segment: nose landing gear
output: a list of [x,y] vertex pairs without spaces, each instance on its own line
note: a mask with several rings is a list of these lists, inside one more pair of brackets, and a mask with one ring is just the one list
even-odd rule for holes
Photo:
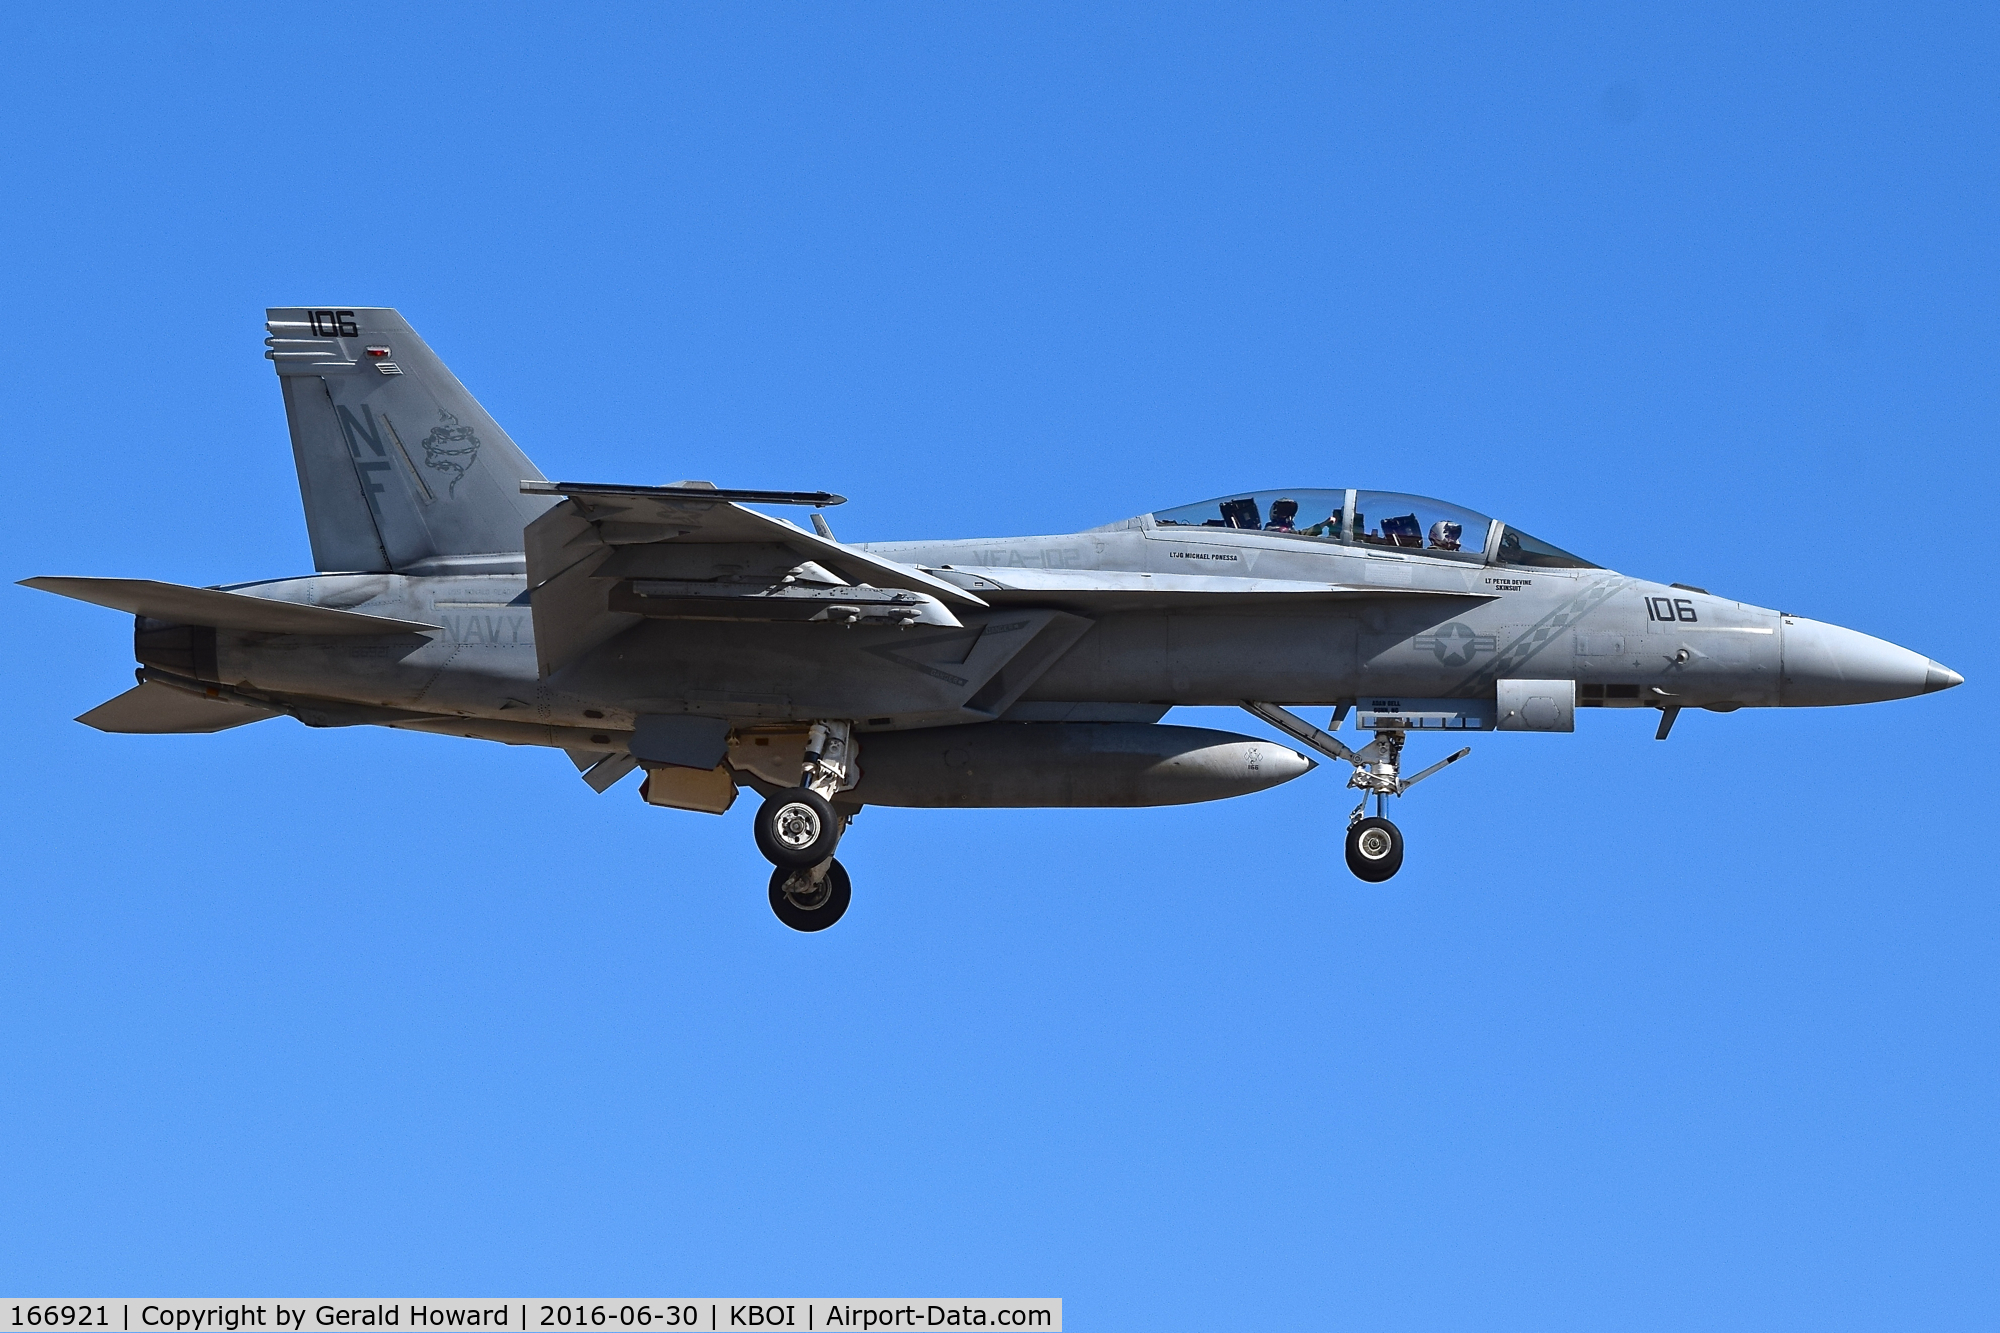
[[[1402,729],[1379,728],[1370,743],[1357,751],[1280,706],[1262,702],[1245,702],[1242,707],[1301,743],[1329,757],[1348,763],[1355,768],[1347,786],[1360,789],[1363,797],[1351,815],[1345,842],[1345,856],[1349,869],[1366,882],[1383,882],[1394,876],[1402,865],[1404,845],[1401,831],[1382,814],[1387,796],[1400,796],[1421,781],[1466,757],[1471,747],[1465,747],[1407,779],[1400,777],[1399,762],[1406,735]],[[1365,816],[1370,795],[1376,800],[1376,815]]]
[[1345,841],[1345,856],[1348,867],[1358,878],[1368,882],[1383,882],[1392,877],[1401,866],[1403,854],[1403,838],[1397,826],[1385,818],[1377,817],[1357,818],[1350,824]]
[[838,921],[848,907],[852,891],[849,876],[833,854],[852,816],[837,815],[830,800],[839,791],[853,786],[854,743],[848,721],[814,723],[805,748],[800,785],[781,791],[766,800],[756,815],[753,830],[758,849],[775,867],[768,888],[772,910],[788,928],[809,932],[823,930]]

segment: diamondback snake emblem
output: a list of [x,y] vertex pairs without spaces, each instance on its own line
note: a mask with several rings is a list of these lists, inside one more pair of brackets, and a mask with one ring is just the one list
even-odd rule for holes
[[471,428],[462,425],[454,414],[440,410],[441,424],[433,427],[421,443],[425,456],[425,466],[452,475],[447,493],[455,497],[456,484],[465,476],[476,459],[481,443]]

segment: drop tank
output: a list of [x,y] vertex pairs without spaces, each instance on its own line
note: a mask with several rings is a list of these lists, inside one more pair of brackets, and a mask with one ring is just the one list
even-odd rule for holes
[[1218,730],[1138,723],[996,723],[868,735],[860,749],[861,781],[840,799],[868,805],[919,807],[1122,807],[1195,803],[1246,794],[1287,782],[1315,767],[1311,760],[1282,744]]

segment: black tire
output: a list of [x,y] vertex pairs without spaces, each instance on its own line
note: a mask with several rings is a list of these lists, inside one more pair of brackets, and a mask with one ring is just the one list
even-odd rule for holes
[[782,923],[796,931],[815,932],[826,929],[839,921],[851,901],[851,880],[839,861],[831,859],[818,887],[811,885],[809,870],[775,869],[770,879],[769,898],[772,910]]
[[755,819],[754,834],[758,849],[773,865],[785,870],[806,869],[830,858],[838,843],[842,826],[828,802],[816,792],[802,787],[782,791],[765,801]]
[[1354,823],[1347,832],[1345,848],[1346,860],[1351,872],[1364,881],[1378,883],[1392,878],[1400,868],[1403,858],[1403,838],[1398,828],[1385,818],[1369,817]]

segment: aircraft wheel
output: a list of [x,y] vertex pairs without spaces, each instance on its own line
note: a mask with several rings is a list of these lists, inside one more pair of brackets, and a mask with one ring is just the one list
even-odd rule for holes
[[1347,865],[1357,877],[1368,882],[1383,882],[1394,876],[1400,868],[1403,857],[1403,838],[1398,828],[1385,818],[1369,817],[1355,823],[1348,830],[1345,847]]
[[827,801],[816,792],[802,787],[782,791],[765,802],[755,818],[754,835],[759,850],[772,864],[783,870],[807,869],[830,858],[838,842],[842,825]]
[[838,860],[830,860],[818,885],[812,883],[810,869],[775,869],[770,879],[769,898],[773,912],[787,927],[802,932],[816,932],[830,927],[842,917],[851,900],[851,880]]

